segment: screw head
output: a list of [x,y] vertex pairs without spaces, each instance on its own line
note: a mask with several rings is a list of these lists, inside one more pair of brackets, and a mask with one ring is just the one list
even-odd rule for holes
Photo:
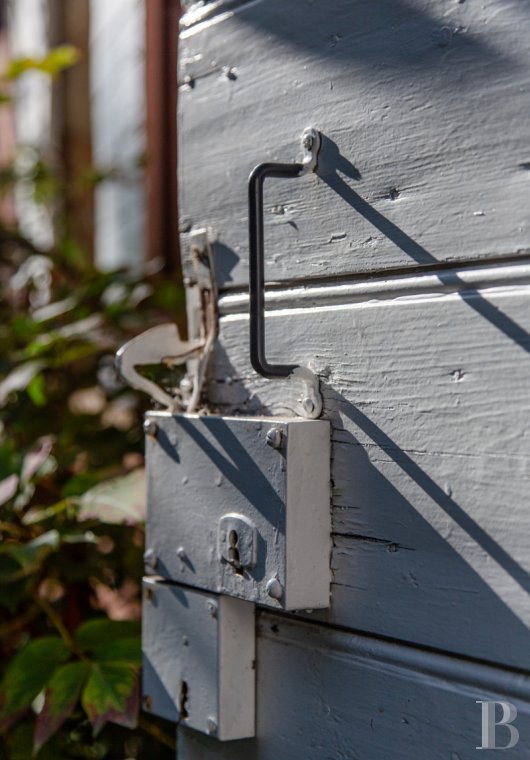
[[176,552],[178,557],[181,561],[185,561],[186,559],[186,553],[184,547],[181,546],[177,548]]
[[313,136],[309,133],[304,135],[303,140],[303,145],[304,149],[309,151],[312,150],[314,140]]
[[209,735],[212,735],[216,733],[217,729],[217,724],[216,720],[212,717],[208,717],[206,722],[207,724],[207,731]]
[[143,429],[145,434],[154,438],[156,438],[158,431],[158,424],[154,421],[149,419],[145,419],[143,425]]
[[154,549],[150,548],[145,551],[143,556],[145,565],[154,570],[156,567],[158,562],[158,558],[156,556]]
[[266,441],[267,445],[275,449],[279,449],[281,447],[283,435],[280,429],[275,427],[268,430],[266,434]]
[[217,618],[217,603],[212,600],[208,600],[207,604],[207,608],[210,614],[213,618]]
[[272,598],[276,600],[281,600],[283,593],[283,588],[281,584],[277,578],[271,578],[267,583],[266,588],[267,594]]

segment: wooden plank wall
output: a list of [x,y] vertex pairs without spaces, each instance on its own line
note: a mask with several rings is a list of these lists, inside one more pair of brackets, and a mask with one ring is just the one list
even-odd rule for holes
[[266,186],[267,343],[269,360],[310,365],[322,381],[325,417],[332,421],[333,586],[328,612],[302,612],[297,619],[261,612],[258,635],[258,736],[255,742],[226,747],[179,729],[179,757],[194,760],[218,757],[332,759],[415,757],[462,759],[474,757],[481,738],[477,700],[490,693],[519,702],[521,739],[512,757],[528,757],[530,694],[517,691],[530,675],[529,443],[530,317],[529,153],[527,144],[530,7],[516,0],[449,2],[442,0],[334,0],[330,2],[257,0],[215,4],[185,19],[181,43],[181,229],[211,228],[220,296],[220,335],[207,386],[208,407],[213,413],[284,415],[292,410],[299,388],[286,381],[263,380],[250,367],[248,352],[247,237],[246,180],[251,167],[264,160],[295,160],[300,131],[311,123],[325,134],[318,175]]
[[271,183],[265,204],[269,274],[271,280],[325,277],[392,268],[431,266],[444,262],[516,255],[530,250],[527,198],[530,160],[527,133],[530,51],[524,31],[530,25],[528,4],[519,0],[468,0],[464,3],[441,0],[290,0],[263,0],[241,4],[239,10],[214,16],[182,33],[180,131],[183,148],[180,153],[182,228],[212,226],[218,235],[217,261],[220,286],[241,286],[247,279],[246,178],[259,161],[295,159],[299,134],[308,124],[318,127],[325,135],[318,174],[302,186],[296,181]]

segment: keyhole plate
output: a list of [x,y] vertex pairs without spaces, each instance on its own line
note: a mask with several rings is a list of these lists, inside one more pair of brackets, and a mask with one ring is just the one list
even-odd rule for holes
[[253,568],[257,561],[257,529],[253,522],[245,516],[238,513],[229,513],[222,516],[219,521],[218,536],[218,553],[220,561],[231,564],[236,571]]

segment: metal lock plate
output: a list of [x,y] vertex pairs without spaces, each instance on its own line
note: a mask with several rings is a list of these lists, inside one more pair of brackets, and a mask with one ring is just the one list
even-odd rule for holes
[[223,740],[229,740],[253,737],[255,732],[255,632],[254,605],[238,599],[218,596],[157,580],[148,577],[143,584],[144,596],[142,630],[143,656],[143,706],[144,710]]
[[147,415],[147,437],[148,505],[146,561],[151,571],[174,581],[282,609],[324,608],[329,605],[330,569],[330,431],[328,422],[320,420],[211,417],[154,412]]

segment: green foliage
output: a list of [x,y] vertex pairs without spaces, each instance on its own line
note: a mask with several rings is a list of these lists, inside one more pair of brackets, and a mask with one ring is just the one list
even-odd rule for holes
[[[69,45],[60,45],[49,51],[46,55],[37,58],[25,56],[11,59],[8,64],[6,71],[2,74],[7,82],[13,82],[29,71],[36,71],[54,79],[62,72],[75,65],[78,61],[80,57],[80,53],[76,47]],[[13,99],[11,93],[5,91],[0,94],[0,105],[10,103]]]
[[25,57],[14,58],[9,63],[6,74],[7,78],[13,80],[17,79],[23,74],[30,70],[39,71],[54,78],[61,72],[73,66],[80,58],[79,52],[74,46],[68,45],[61,45],[51,50],[44,56],[39,58]]
[[36,721],[34,744],[37,753],[42,747],[64,723],[73,712],[78,702],[82,690],[87,678],[90,666],[82,661],[68,663],[57,668],[45,684],[44,703]]
[[[0,648],[0,760],[72,760],[76,758],[174,758],[173,730],[154,718],[139,714],[140,634],[139,630],[140,580],[142,572],[144,487],[142,418],[145,402],[122,383],[114,370],[114,352],[122,343],[152,325],[176,317],[184,299],[181,291],[160,274],[139,277],[125,271],[97,272],[77,241],[59,233],[53,250],[40,250],[17,229],[0,225]],[[0,174],[0,191],[10,193],[20,181],[32,187],[35,202],[55,208],[67,187],[42,157],[35,154],[22,175],[9,167]],[[13,61],[8,74],[13,79],[32,68],[53,76],[75,61],[72,49],[62,47],[39,61]],[[67,220],[61,219],[57,229],[68,229]],[[94,169],[91,175],[105,182],[105,177]]]
[[46,637],[31,641],[13,658],[0,685],[0,730],[4,730],[12,724],[17,718],[32,702],[45,687],[48,682],[53,676],[56,666],[67,659],[69,652],[61,638],[57,637]]

